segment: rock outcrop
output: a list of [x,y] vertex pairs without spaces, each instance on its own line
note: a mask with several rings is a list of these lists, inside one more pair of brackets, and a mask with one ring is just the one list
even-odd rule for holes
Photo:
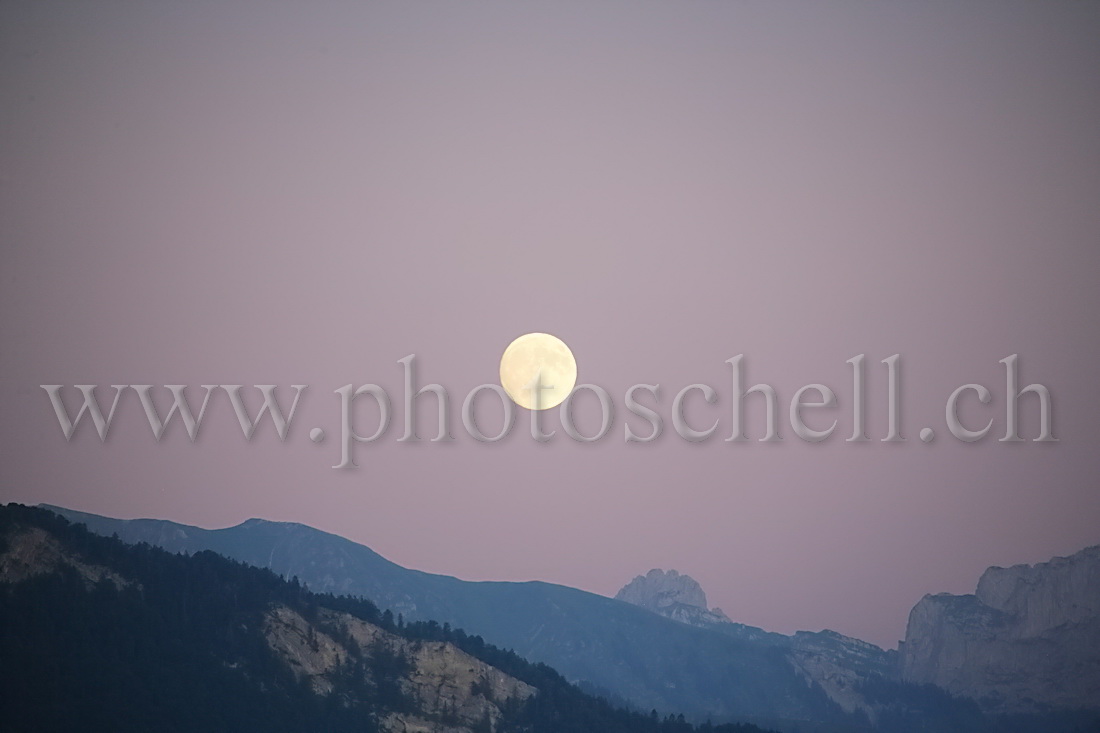
[[270,648],[288,663],[298,679],[307,683],[316,694],[329,695],[336,691],[338,678],[361,660],[366,660],[368,669],[372,656],[381,653],[401,662],[395,666],[403,671],[394,682],[411,703],[416,713],[393,713],[380,721],[382,729],[390,733],[413,733],[419,731],[438,733],[462,733],[477,727],[496,729],[503,715],[501,708],[509,700],[522,701],[537,693],[534,688],[473,657],[447,642],[411,641],[345,613],[320,608],[318,621],[313,624],[299,613],[285,606],[271,608],[265,620],[264,634]]
[[867,680],[875,678],[891,678],[894,674],[894,653],[886,651],[875,645],[825,629],[820,632],[799,631],[789,638],[789,658],[791,663],[820,688],[847,713],[862,711],[873,723],[878,715],[877,707],[869,701],[864,693],[864,686]]
[[16,583],[43,574],[56,572],[64,567],[75,570],[83,580],[86,586],[90,587],[102,581],[107,581],[119,588],[127,586],[129,582],[107,568],[87,563],[65,550],[55,538],[40,528],[30,527],[13,533],[6,538],[6,546],[0,554],[0,583]]
[[1094,546],[1067,557],[1032,566],[992,567],[982,575],[974,595],[928,594],[913,608],[900,652],[901,677],[910,682],[935,684],[955,694],[975,698],[986,710],[998,712],[1022,712],[1075,708],[1100,709],[1100,546]]
[[672,619],[697,626],[702,626],[731,621],[720,608],[708,609],[706,595],[699,583],[687,575],[682,575],[675,570],[652,569],[644,576],[637,576],[620,590],[614,598],[646,609]]

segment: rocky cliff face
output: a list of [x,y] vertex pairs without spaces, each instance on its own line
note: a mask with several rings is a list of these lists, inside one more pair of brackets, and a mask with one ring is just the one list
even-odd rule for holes
[[987,711],[1022,712],[1052,708],[1100,708],[1100,545],[1041,564],[988,569],[981,578],[974,595],[926,595],[912,610],[900,656],[901,676],[907,681],[935,684],[953,693],[977,699]]

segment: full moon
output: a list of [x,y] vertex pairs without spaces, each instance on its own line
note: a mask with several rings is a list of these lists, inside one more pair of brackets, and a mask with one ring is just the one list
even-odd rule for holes
[[500,384],[512,400],[520,406],[531,410],[552,408],[563,402],[575,386],[577,374],[576,362],[571,351],[565,343],[556,337],[545,333],[528,333],[517,338],[504,350],[500,365]]

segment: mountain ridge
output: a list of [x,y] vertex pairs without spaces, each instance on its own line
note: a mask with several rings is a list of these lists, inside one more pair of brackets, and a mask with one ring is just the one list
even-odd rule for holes
[[829,698],[849,714],[861,713],[873,721],[877,716],[876,704],[859,689],[872,675],[891,679],[895,674],[897,652],[826,629],[818,632],[799,631],[790,636],[734,622],[718,609],[708,609],[706,595],[700,584],[692,577],[674,570],[651,569],[648,573],[636,577],[620,589],[616,598],[685,624],[708,629],[731,637],[772,646],[783,649],[793,667],[826,692]]
[[[439,619],[477,634],[532,661],[547,663],[581,686],[641,710],[678,711],[697,721],[750,721],[787,731],[935,731],[944,732],[1005,730],[984,720],[975,703],[956,698],[937,688],[898,678],[897,653],[829,630],[782,635],[719,618],[699,617],[694,624],[604,596],[546,582],[468,581],[401,567],[367,547],[299,523],[254,519],[221,530],[207,530],[154,519],[119,520],[54,508],[103,535],[117,533],[127,542],[151,542],[181,553],[209,550],[301,580],[312,589],[369,598],[406,620]],[[1012,731],[1046,731],[1051,719],[1041,717],[1032,723],[1016,721]],[[697,605],[701,599],[693,587],[687,598]],[[665,608],[690,607],[676,601]]]
[[391,733],[761,733],[749,725],[694,728],[681,720],[623,712],[582,693],[545,665],[534,665],[451,627],[435,623],[401,624],[367,600],[315,594],[266,570],[207,552],[185,555],[100,535],[45,510],[11,504],[0,508],[0,709],[5,731],[148,730],[271,732],[313,730]]
[[[682,714],[697,721],[733,722],[747,720],[770,724],[775,720],[849,722],[850,716],[792,668],[782,651],[678,623],[613,599],[545,581],[470,581],[403,568],[365,546],[301,524],[263,520],[212,531],[157,519],[118,520],[56,507],[45,507],[107,536],[117,533],[126,542],[149,542],[174,552],[211,551],[297,579],[316,592],[354,595],[367,598],[407,620],[439,620],[481,636],[532,661],[546,663],[571,680],[625,700],[639,709]],[[671,669],[677,677],[674,686],[657,682]]]

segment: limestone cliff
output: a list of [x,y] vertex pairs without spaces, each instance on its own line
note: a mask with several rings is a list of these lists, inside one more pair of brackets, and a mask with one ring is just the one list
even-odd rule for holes
[[1100,546],[1094,546],[1067,557],[1032,566],[994,567],[983,573],[974,595],[928,594],[913,608],[900,652],[900,673],[906,681],[935,684],[955,694],[977,699],[985,709],[1000,712],[1023,712],[1053,708],[1100,708]]

